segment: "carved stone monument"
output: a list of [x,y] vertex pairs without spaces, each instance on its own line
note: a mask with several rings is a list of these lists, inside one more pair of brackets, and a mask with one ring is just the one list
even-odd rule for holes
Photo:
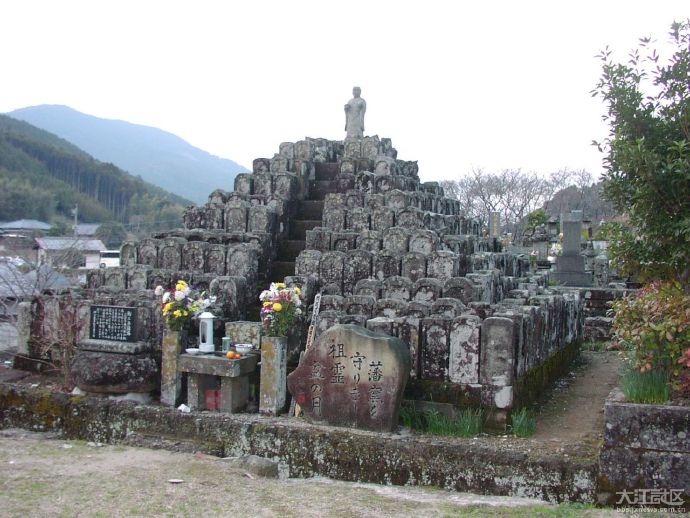
[[84,392],[110,393],[149,392],[157,386],[158,368],[153,357],[151,343],[145,339],[146,319],[144,315],[148,309],[133,307],[109,306],[92,305],[89,314],[89,338],[79,341],[77,350],[71,364],[71,372],[76,385]]
[[311,348],[307,350],[299,367],[288,376],[288,389],[310,420],[334,425],[362,428],[378,431],[393,431],[397,425],[400,405],[410,370],[410,358],[408,346],[400,339],[370,331],[357,325],[346,324],[334,326],[321,334]]
[[351,138],[361,139],[364,135],[364,117],[366,110],[366,103],[364,99],[360,97],[361,93],[361,89],[358,87],[353,87],[353,98],[344,106],[346,118],[345,131],[346,129],[346,138],[350,139]]
[[556,258],[556,268],[555,277],[562,285],[587,287],[592,285],[592,277],[591,273],[585,271],[585,262],[580,249],[582,222],[582,211],[572,211],[572,213],[563,217],[562,225],[563,239],[563,245],[562,254]]

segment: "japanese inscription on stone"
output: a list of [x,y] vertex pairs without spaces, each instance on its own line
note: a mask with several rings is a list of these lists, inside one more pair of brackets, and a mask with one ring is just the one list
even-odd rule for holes
[[136,311],[138,309],[134,307],[110,306],[91,306],[90,313],[90,329],[89,338],[94,339],[127,342],[135,342]]
[[396,338],[371,332],[363,327],[352,325],[336,325],[320,335],[313,347],[307,350],[301,364],[288,378],[288,388],[310,419],[331,424],[390,431],[396,427],[400,402],[409,371],[409,353],[405,344]]

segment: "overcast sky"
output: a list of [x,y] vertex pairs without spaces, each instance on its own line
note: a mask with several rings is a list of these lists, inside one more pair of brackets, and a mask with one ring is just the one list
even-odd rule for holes
[[400,159],[419,161],[422,180],[453,179],[478,166],[490,171],[513,167],[545,174],[562,168],[587,169],[596,176],[601,173],[601,156],[589,143],[606,136],[601,101],[589,96],[602,70],[595,54],[608,44],[623,60],[640,36],[653,35],[663,50],[671,22],[690,17],[689,1],[486,1],[482,2],[400,1],[198,1],[12,0],[0,2],[0,112],[41,104],[63,104],[92,115],[157,127],[175,134],[210,153],[235,160],[249,169],[255,157],[272,157],[281,142],[302,140],[305,136],[344,139],[344,106],[356,84],[367,102],[365,134],[391,138]]

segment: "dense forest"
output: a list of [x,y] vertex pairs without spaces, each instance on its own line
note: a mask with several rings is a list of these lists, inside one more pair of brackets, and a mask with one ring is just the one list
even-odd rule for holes
[[181,217],[183,206],[191,202],[145,182],[140,178],[132,176],[113,165],[97,161],[65,140],[21,121],[0,114],[0,221],[28,218],[50,222],[62,218],[71,218],[73,207],[78,206],[79,220],[83,222],[95,222],[116,221],[124,224],[131,229],[143,231],[159,230],[181,226]]

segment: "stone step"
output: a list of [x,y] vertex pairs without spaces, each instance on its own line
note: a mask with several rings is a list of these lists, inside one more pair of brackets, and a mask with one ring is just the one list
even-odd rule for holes
[[323,214],[324,200],[300,200],[297,211],[296,219],[307,220],[320,220]]
[[324,200],[326,194],[336,192],[336,188],[333,181],[327,180],[323,181],[317,180],[313,181],[310,181],[309,194],[309,200]]
[[315,162],[315,176],[316,180],[333,180],[339,172],[340,168],[340,164],[336,162]]
[[306,231],[321,226],[322,222],[319,218],[319,220],[294,220],[290,222],[290,231],[289,240],[306,240]]
[[277,257],[275,258],[279,261],[294,261],[301,251],[305,249],[306,245],[306,240],[281,240],[278,244]]
[[289,276],[293,276],[295,273],[295,261],[272,261],[272,279],[276,282],[282,282],[285,277]]

